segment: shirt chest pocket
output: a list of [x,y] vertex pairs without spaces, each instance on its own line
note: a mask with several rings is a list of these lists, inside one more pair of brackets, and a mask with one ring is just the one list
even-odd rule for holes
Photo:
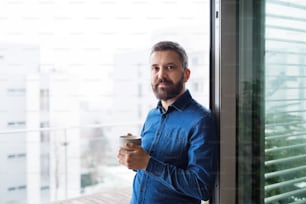
[[163,162],[168,163],[176,164],[177,165],[182,164],[182,165],[186,163],[187,159],[189,145],[188,142],[188,138],[186,132],[181,129],[176,129],[178,128],[169,129],[167,128],[163,130],[163,132],[158,136],[159,138],[157,148],[157,155]]

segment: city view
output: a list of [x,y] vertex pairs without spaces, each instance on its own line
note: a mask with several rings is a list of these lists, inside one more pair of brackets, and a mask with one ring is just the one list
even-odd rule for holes
[[[186,6],[191,9],[187,13],[169,16],[166,11],[173,8],[174,3],[161,1],[151,2],[142,2],[96,1],[92,2],[48,1],[27,2],[23,1],[2,1],[0,8],[0,24],[3,28],[0,33],[0,92],[1,96],[0,149],[0,182],[0,204],[37,204],[48,203],[98,192],[110,192],[117,189],[130,189],[134,172],[126,169],[118,163],[116,156],[118,147],[118,136],[128,133],[139,134],[147,111],[156,105],[157,101],[151,91],[148,61],[150,48],[157,41],[170,39],[181,43],[188,52],[193,77],[188,84],[193,96],[203,104],[208,105],[209,97],[209,4],[207,0],[188,3],[176,3],[176,9],[183,11]],[[157,15],[149,8],[160,8],[164,11]],[[126,6],[130,7],[130,11],[124,10]]]

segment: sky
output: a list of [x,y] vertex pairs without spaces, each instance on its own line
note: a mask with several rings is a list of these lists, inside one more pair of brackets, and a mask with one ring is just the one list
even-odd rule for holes
[[203,33],[208,32],[209,0],[195,0],[191,1],[179,0],[174,1],[170,0],[90,0],[0,0],[0,43],[21,43],[39,47],[41,55],[40,63],[42,69],[54,69],[80,73],[94,71],[91,73],[96,73],[96,71],[109,70],[113,61],[113,54],[117,52],[124,52],[132,50],[145,50],[150,48],[152,43],[152,33],[154,32],[159,36],[167,36],[172,39],[182,39],[178,36],[184,35],[196,42],[203,39]]

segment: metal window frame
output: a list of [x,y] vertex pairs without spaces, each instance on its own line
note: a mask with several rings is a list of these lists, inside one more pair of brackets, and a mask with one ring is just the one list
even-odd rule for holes
[[237,44],[237,0],[212,0],[211,5],[211,67],[211,89],[210,93],[211,107],[215,114],[218,122],[219,135],[220,139],[220,158],[218,174],[216,182],[214,194],[211,203],[215,204],[226,203],[236,203],[236,80],[238,51]]

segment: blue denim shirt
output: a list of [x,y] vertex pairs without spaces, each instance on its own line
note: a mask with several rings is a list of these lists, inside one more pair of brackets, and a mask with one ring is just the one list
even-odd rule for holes
[[218,146],[214,121],[210,112],[194,100],[191,96],[188,89],[178,100],[169,107],[167,112],[164,113],[160,101],[157,107],[149,112],[141,133],[142,139],[142,147],[149,153],[151,157],[146,170],[138,170],[135,176],[133,186],[132,204],[186,204],[201,203],[201,200],[209,200],[214,183],[216,171]]

